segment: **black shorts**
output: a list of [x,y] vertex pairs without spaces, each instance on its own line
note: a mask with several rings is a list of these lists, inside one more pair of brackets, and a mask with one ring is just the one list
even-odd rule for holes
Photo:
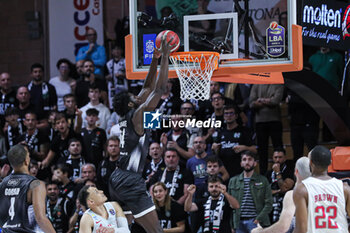
[[121,206],[124,211],[131,211],[131,212],[135,218],[141,217],[155,209],[155,207],[153,203],[150,195],[147,191],[145,181],[140,174],[131,171],[123,170],[117,168],[110,176],[109,185],[109,190],[110,196],[113,201],[117,201]]

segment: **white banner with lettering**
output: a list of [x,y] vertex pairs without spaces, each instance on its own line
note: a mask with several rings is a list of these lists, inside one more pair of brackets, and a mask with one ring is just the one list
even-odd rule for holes
[[50,65],[50,78],[59,75],[56,66],[57,61],[61,58],[66,58],[75,63],[75,57],[80,47],[84,46],[88,44],[85,37],[86,31],[88,27],[94,28],[98,34],[97,43],[103,45],[103,0],[48,0],[49,15],[49,43]]

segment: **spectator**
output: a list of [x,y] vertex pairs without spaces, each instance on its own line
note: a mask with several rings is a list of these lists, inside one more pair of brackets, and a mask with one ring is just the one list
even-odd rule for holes
[[159,101],[157,106],[156,109],[158,109],[160,113],[161,113],[164,115],[169,115],[179,112],[180,108],[181,100],[177,97],[174,96],[172,92],[173,81],[168,79],[166,87],[166,91],[162,94],[160,101]]
[[320,118],[313,108],[308,104],[299,96],[290,90],[287,99],[288,105],[288,109],[290,120],[290,138],[293,150],[294,160],[295,161],[300,157],[304,156],[304,144],[306,145],[309,151],[313,148],[318,144]]
[[[191,119],[189,120],[195,119],[195,115],[194,117],[195,111],[195,107],[193,103],[189,101],[186,101],[181,104],[180,111],[181,115],[186,116],[188,117],[184,117],[186,121],[186,119]],[[192,125],[187,125],[186,128],[190,134],[190,135],[194,136],[198,136],[202,135],[202,128],[196,127],[197,126],[192,127]]]
[[85,157],[88,162],[93,163],[96,167],[103,159],[103,148],[106,141],[106,135],[105,130],[96,126],[96,123],[98,120],[99,111],[94,108],[91,108],[86,110],[86,117],[85,117],[87,124],[87,126],[82,129],[81,133],[83,140],[84,144],[86,147],[86,157]]
[[68,143],[68,146],[69,156],[65,158],[63,157],[59,158],[58,162],[56,163],[61,163],[68,164],[71,171],[72,176],[69,178],[72,180],[76,183],[83,183],[84,181],[82,178],[82,174],[81,170],[84,164],[86,164],[85,159],[81,156],[82,148],[81,142],[77,139],[75,138],[71,138]]
[[105,157],[101,162],[98,167],[97,172],[97,180],[105,194],[106,194],[108,198],[109,196],[108,184],[110,176],[115,169],[116,168],[120,153],[120,141],[118,137],[114,136],[113,136],[108,139],[107,140],[105,148]]
[[181,128],[178,123],[179,121],[183,120],[183,118],[177,115],[173,116],[172,116],[171,120],[172,122],[171,129],[167,134],[163,133],[161,137],[161,142],[163,147],[176,149],[181,159],[181,164],[185,165],[187,160],[192,157],[195,153],[192,147],[193,138],[185,128]]
[[[109,232],[130,233],[127,220],[120,205],[116,202],[106,202],[107,198],[102,191],[94,187],[84,186],[79,193],[79,202],[83,205],[89,208],[84,214],[80,222],[80,228],[79,232],[89,233],[96,232]],[[108,218],[105,217],[108,216]]]
[[112,59],[107,62],[106,66],[109,74],[105,77],[108,81],[109,104],[109,108],[113,110],[113,98],[114,96],[122,91],[127,91],[128,89],[128,85],[125,72],[125,60],[123,56],[123,50],[120,46],[116,45],[112,50]]
[[37,118],[35,113],[33,112],[26,112],[25,117],[24,124],[26,128],[26,131],[18,138],[18,142],[27,146],[27,148],[30,153],[31,158],[35,159],[37,161],[41,161],[46,158],[47,154],[49,150],[49,144],[50,142],[48,137],[43,131],[38,129],[37,126]]
[[344,64],[342,55],[337,52],[332,50],[329,48],[325,47],[321,47],[319,51],[318,51],[309,58],[309,62],[312,66],[312,70],[319,75],[329,82],[335,89],[335,90],[339,90],[342,78]]
[[69,228],[72,233],[79,233],[79,224],[82,217],[86,210],[86,207],[80,204],[79,200],[77,199],[76,198],[76,202],[74,214],[71,217],[69,221]]
[[11,81],[10,74],[5,72],[0,74],[0,91],[1,95],[0,106],[0,115],[3,117],[5,114],[6,109],[9,107],[15,107],[17,104],[16,96],[16,92],[14,88],[11,85],[12,82]]
[[154,142],[150,144],[149,149],[149,155],[152,159],[150,162],[145,165],[143,173],[143,177],[146,181],[144,182],[148,183],[153,175],[159,170],[164,171],[165,167],[165,163],[163,159],[162,151],[159,144],[160,143]]
[[280,108],[280,104],[282,100],[283,94],[283,85],[269,84],[256,84],[252,87],[249,99],[250,107],[255,110],[255,123],[257,142],[259,157],[260,174],[266,174],[268,162],[268,151],[269,137],[271,137],[272,143],[274,148],[283,147],[282,136],[282,128]]
[[[18,102],[19,116],[21,121],[23,122],[24,120],[25,113],[29,111],[35,111],[35,106],[31,103],[30,102],[30,93],[27,86],[20,86],[17,90],[16,98]],[[41,116],[36,116],[39,117]]]
[[81,168],[82,175],[82,179],[86,181],[86,180],[90,180],[91,181],[96,182],[97,179],[96,174],[96,169],[95,165],[90,163],[88,163],[84,164]]
[[62,111],[65,109],[63,97],[67,94],[73,93],[73,91],[75,88],[76,83],[75,80],[70,77],[70,73],[72,65],[70,61],[68,59],[62,58],[64,59],[59,59],[56,65],[57,68],[60,74],[57,76],[50,79],[49,83],[55,87],[57,96],[57,109],[58,111]]
[[80,97],[76,99],[78,108],[80,108],[87,104],[89,101],[88,92],[89,94],[89,87],[92,85],[96,85],[101,91],[101,97],[102,101],[105,105],[108,103],[107,92],[106,83],[102,80],[97,78],[93,72],[94,72],[94,65],[93,61],[89,60],[85,60],[83,69],[84,69],[84,78],[80,80],[77,81],[77,83],[75,91],[75,96]]
[[103,46],[99,45],[96,43],[97,39],[97,34],[96,30],[91,27],[89,27],[86,34],[86,38],[89,44],[80,48],[76,57],[76,61],[83,60],[91,59],[94,63],[95,67],[95,71],[93,72],[97,75],[101,75],[99,76],[104,77],[103,69],[105,65],[106,61],[106,56],[105,49]]
[[243,232],[248,233],[259,224],[264,227],[268,226],[270,225],[269,214],[272,209],[272,198],[270,186],[267,179],[265,177],[254,172],[257,162],[253,153],[249,151],[245,151],[241,153],[241,165],[244,170],[241,174],[231,178],[228,187],[228,193],[237,199],[239,203],[240,209],[234,209],[232,219],[234,228],[236,233],[241,233]]
[[60,198],[67,199],[70,201],[70,209],[73,209],[74,202],[71,202],[76,199],[78,192],[81,187],[82,186],[75,185],[74,182],[69,179],[72,175],[72,174],[71,170],[67,164],[64,164],[60,163],[55,166],[52,178],[52,181],[57,182],[58,182],[60,191]]
[[47,215],[57,233],[64,233],[68,232],[68,222],[70,214],[69,211],[71,212],[73,210],[66,208],[70,206],[68,205],[69,200],[65,199],[59,198],[59,191],[58,184],[55,182],[50,182],[46,185],[47,199],[46,207],[47,211]]
[[57,130],[55,125],[55,121],[56,115],[59,113],[56,111],[51,111],[49,112],[48,121],[49,127],[47,128],[47,132],[50,140],[52,143],[53,138],[58,134],[58,130]]
[[68,143],[71,138],[76,138],[82,141],[80,135],[75,133],[72,129],[69,128],[67,120],[64,114],[62,113],[57,113],[55,119],[55,126],[58,130],[58,134],[53,138],[48,155],[47,156],[40,164],[39,162],[39,167],[42,169],[47,168],[53,161],[53,165],[57,160],[59,157],[66,158],[69,156],[68,146]]
[[232,106],[226,106],[223,111],[224,115],[224,119],[226,123],[219,132],[216,141],[212,146],[212,149],[218,157],[222,160],[225,167],[229,173],[231,178],[232,177],[238,174],[242,171],[241,167],[239,165],[241,160],[240,153],[245,150],[248,150],[256,154],[256,147],[253,142],[252,138],[252,134],[249,129],[245,127],[238,124],[237,119],[238,118],[237,109],[231,105]]
[[19,113],[18,109],[14,107],[11,107],[6,109],[5,114],[5,118],[7,125],[7,129],[5,132],[6,143],[6,147],[9,149],[13,146],[19,142],[19,138],[24,132],[24,127],[23,123],[19,121]]
[[278,221],[280,214],[282,210],[283,199],[285,193],[293,188],[294,184],[294,166],[287,161],[286,156],[286,151],[282,148],[275,148],[272,158],[274,163],[271,170],[267,173],[267,177],[271,186],[273,200],[272,223],[274,223]]
[[63,100],[65,108],[65,109],[63,112],[65,115],[67,119],[69,125],[72,130],[73,128],[76,133],[80,133],[81,132],[82,124],[82,112],[77,107],[76,103],[76,99],[74,95],[72,94],[68,94],[63,97]]
[[84,78],[84,64],[85,60],[80,60],[76,61],[75,67],[76,69],[76,73],[77,77],[74,78],[77,80],[83,80]]
[[189,194],[186,199],[184,207],[185,211],[193,212],[199,210],[200,208],[204,208],[204,215],[202,215],[203,222],[202,229],[202,233],[210,233],[215,232],[222,233],[231,232],[230,220],[232,213],[232,209],[238,209],[240,206],[236,198],[227,193],[226,188],[221,178],[215,175],[209,177],[208,182],[208,190],[210,195],[204,203],[198,201],[192,202],[192,197],[196,190],[196,185],[191,184],[188,188],[188,192]]
[[208,175],[208,176],[217,175],[221,177],[221,178],[225,183],[229,178],[229,174],[225,167],[223,165],[219,158],[216,156],[211,156],[206,159],[206,171]]
[[101,94],[101,91],[97,86],[93,85],[89,87],[89,94],[88,94],[90,102],[80,109],[82,111],[83,127],[83,128],[87,127],[87,121],[86,114],[87,110],[92,108],[98,110],[98,121],[96,122],[97,126],[104,130],[106,130],[107,126],[108,119],[109,119],[111,115],[109,110],[104,104],[100,103],[99,99]]
[[177,233],[185,232],[185,228],[186,214],[183,207],[172,199],[169,195],[168,190],[164,183],[158,182],[153,185],[152,192],[153,201],[156,207],[158,218],[160,222],[161,227],[165,233],[168,232],[179,232]]
[[192,175],[183,167],[179,165],[179,157],[178,152],[174,149],[170,148],[166,150],[164,157],[166,168],[164,171],[158,170],[155,174],[150,180],[149,185],[152,185],[159,181],[165,183],[165,184],[169,191],[169,195],[182,206],[184,202],[187,195],[187,187],[193,183]]
[[224,96],[222,93],[218,92],[214,92],[211,96],[212,106],[214,110],[214,111],[212,114],[211,118],[217,121],[221,121],[222,122],[221,125],[223,125],[224,121],[224,107],[225,101]]
[[31,99],[31,103],[35,106],[35,113],[39,116],[43,116],[39,122],[37,127],[41,129],[49,126],[46,119],[49,111],[57,109],[57,96],[56,92],[55,87],[48,83],[43,80],[43,76],[44,68],[40,63],[36,63],[31,66],[31,71],[32,81],[28,85],[28,89],[30,92]]
[[29,169],[29,174],[34,177],[37,177],[39,169],[38,162],[36,160],[32,159],[30,160]]

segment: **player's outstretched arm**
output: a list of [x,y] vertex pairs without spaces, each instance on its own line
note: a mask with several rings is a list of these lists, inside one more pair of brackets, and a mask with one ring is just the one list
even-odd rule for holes
[[39,226],[44,232],[49,233],[54,233],[55,231],[51,223],[47,217],[46,214],[46,201],[45,203],[46,195],[46,189],[44,183],[38,180],[31,181],[30,188],[32,199],[32,203],[36,220]]
[[91,233],[94,226],[93,220],[92,220],[91,216],[85,213],[82,217],[80,221],[79,228],[79,233]]
[[153,55],[152,61],[150,66],[149,71],[147,75],[142,89],[138,95],[139,98],[142,103],[145,102],[152,90],[154,90],[156,81],[157,73],[158,60],[161,54],[155,49]]
[[170,53],[171,47],[169,43],[172,41],[168,42],[164,39],[166,38],[162,39],[162,44],[161,48],[162,58],[161,62],[160,69],[156,82],[155,87],[147,98],[145,102],[138,107],[135,112],[132,121],[134,125],[136,133],[142,136],[144,132],[143,127],[143,111],[153,111],[156,107],[162,95],[166,90],[166,86],[168,78],[169,55]]
[[296,226],[293,232],[294,233],[303,233],[307,232],[308,222],[308,212],[307,208],[308,198],[308,194],[305,186],[301,183],[302,184],[298,184],[294,190],[293,195],[293,199],[295,206],[296,210],[295,211],[296,222]]
[[293,200],[293,191],[291,190],[286,193],[283,202],[283,207],[279,220],[274,224],[267,228],[262,228],[260,225],[256,228],[252,230],[252,233],[274,233],[287,232],[291,224],[295,211],[295,206]]

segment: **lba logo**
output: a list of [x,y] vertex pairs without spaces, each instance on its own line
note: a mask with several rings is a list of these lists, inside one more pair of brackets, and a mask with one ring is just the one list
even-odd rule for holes
[[161,127],[161,119],[160,121],[161,112],[160,114],[158,109],[156,112],[144,112],[143,116],[144,128],[145,129],[160,129]]

